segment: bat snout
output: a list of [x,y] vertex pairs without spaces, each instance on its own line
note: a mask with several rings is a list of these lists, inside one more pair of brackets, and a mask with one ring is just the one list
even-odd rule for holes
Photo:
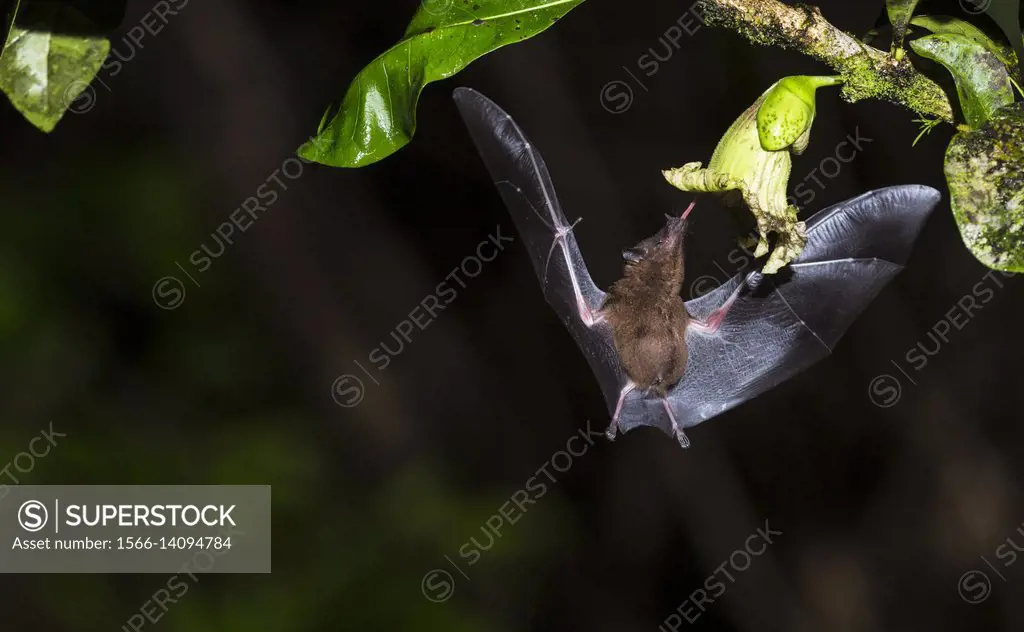
[[679,217],[674,217],[666,215],[667,220],[665,225],[661,232],[663,241],[673,245],[680,244],[686,231],[687,221]]

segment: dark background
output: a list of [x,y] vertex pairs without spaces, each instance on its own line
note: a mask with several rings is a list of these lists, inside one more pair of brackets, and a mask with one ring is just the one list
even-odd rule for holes
[[[953,129],[943,125],[911,149],[918,128],[910,112],[884,102],[845,104],[834,89],[821,89],[811,147],[794,165],[791,189],[856,128],[873,141],[815,196],[805,215],[875,187],[919,182],[943,189],[944,200],[927,225],[905,271],[871,304],[828,360],[763,396],[689,432],[691,450],[648,428],[589,448],[472,567],[457,553],[507,500],[579,430],[608,424],[600,391],[571,338],[544,303],[520,242],[507,247],[379,374],[366,357],[493,230],[516,234],[449,97],[456,85],[473,86],[509,110],[543,151],[569,217],[600,286],[619,274],[621,249],[648,235],[693,199],[664,183],[659,170],[708,157],[730,122],[781,75],[828,71],[796,53],[752,47],[733,33],[702,27],[648,78],[636,64],[649,47],[667,54],[660,40],[690,3],[588,1],[543,35],[485,57],[454,78],[425,89],[414,143],[380,164],[353,171],[309,165],[272,207],[191,285],[178,270],[211,234],[314,131],[323,111],[362,66],[400,37],[416,2],[217,2],[192,2],[139,48],[122,37],[153,5],[133,0],[111,46],[129,60],[115,77],[102,72],[91,110],[66,116],[50,136],[33,129],[10,105],[0,106],[3,228],[0,232],[0,464],[6,463],[51,423],[67,436],[19,480],[28,484],[270,483],[275,496],[272,576],[202,576],[149,630],[651,630],[656,628],[765,521],[782,534],[690,627],[711,630],[1021,630],[1024,560],[1004,569],[994,550],[1012,535],[1023,549],[1021,359],[1022,282],[997,276],[1001,289],[962,246],[943,188],[942,155]],[[169,579],[153,576],[7,576],[0,597],[5,630],[117,630]],[[734,224],[716,201],[700,200],[686,257],[690,278],[731,274]],[[919,343],[936,348],[928,333],[981,280],[995,295],[916,372],[904,356]],[[845,30],[864,32],[874,24],[883,2],[822,1],[824,15]],[[614,79],[629,82],[636,96],[627,112],[612,115],[601,105],[601,88]],[[174,311],[155,305],[152,285],[167,274],[183,277],[187,295]],[[343,409],[332,398],[332,383],[343,373],[361,377],[367,388],[360,405]],[[957,583],[972,568],[989,573],[992,595],[979,605],[965,602]],[[434,568],[452,573],[455,593],[441,604],[425,599],[420,582]],[[883,388],[871,398],[868,385],[885,373],[902,383],[898,402]]]

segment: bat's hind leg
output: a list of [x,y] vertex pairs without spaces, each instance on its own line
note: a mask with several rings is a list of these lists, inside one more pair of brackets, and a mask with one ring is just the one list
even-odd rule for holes
[[615,439],[618,429],[618,422],[624,401],[627,395],[636,388],[636,385],[630,381],[623,388],[620,394],[611,422],[605,434],[608,440],[612,441]]
[[672,426],[673,434],[679,443],[684,448],[690,448],[690,442],[678,424],[668,399],[663,398],[661,401],[664,408],[668,416]]

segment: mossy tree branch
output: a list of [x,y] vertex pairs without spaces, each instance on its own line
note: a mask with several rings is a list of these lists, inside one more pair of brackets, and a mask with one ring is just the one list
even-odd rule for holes
[[843,97],[852,103],[867,98],[878,98],[904,106],[922,115],[953,123],[953,111],[948,97],[939,85],[915,69],[905,55],[899,62],[889,52],[870,47],[827,21],[816,6],[800,5],[791,6],[775,0],[698,0],[706,23],[738,32],[755,44],[777,46],[801,52],[827,64],[844,78]]

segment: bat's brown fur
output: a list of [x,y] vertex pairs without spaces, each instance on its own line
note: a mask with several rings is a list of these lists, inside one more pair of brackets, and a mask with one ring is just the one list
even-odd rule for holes
[[638,388],[661,397],[681,379],[686,368],[687,352],[685,337],[689,316],[680,297],[684,276],[684,262],[682,246],[686,220],[671,218],[658,234],[641,242],[627,253],[623,278],[612,285],[601,311],[612,329],[614,342],[628,376]]

